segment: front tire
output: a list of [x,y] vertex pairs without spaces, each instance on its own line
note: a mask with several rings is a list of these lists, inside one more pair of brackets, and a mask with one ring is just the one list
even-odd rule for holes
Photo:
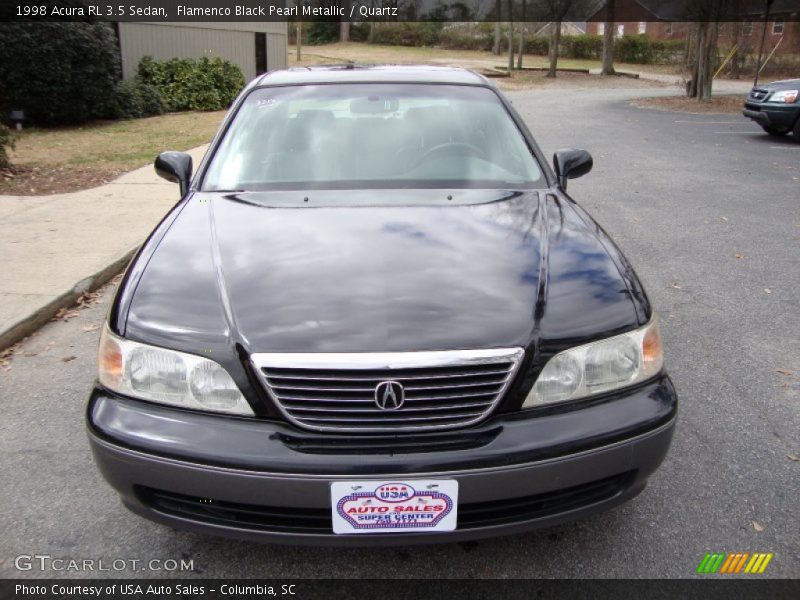
[[[787,134],[789,130],[783,130],[772,127],[773,126],[762,125],[762,129],[768,134],[772,136],[781,137]],[[795,126],[795,133],[797,130],[797,123]]]

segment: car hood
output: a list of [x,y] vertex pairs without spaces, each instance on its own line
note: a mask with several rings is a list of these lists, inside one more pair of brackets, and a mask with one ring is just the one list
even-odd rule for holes
[[[539,194],[501,191],[461,193],[447,202],[430,201],[425,192],[376,192],[371,204],[353,201],[353,192],[316,193],[310,203],[294,192],[261,194],[196,194],[188,200],[150,259],[133,296],[127,320],[127,337],[196,353],[217,353],[238,343],[248,352],[369,352],[529,346],[537,335],[556,340],[576,340],[635,327],[642,319],[624,262],[601,229],[569,201]],[[375,195],[386,196],[386,202],[374,205]],[[448,192],[435,191],[440,200]]]
[[775,91],[789,89],[796,89],[800,88],[800,79],[789,79],[772,82],[765,85],[759,85],[758,87],[771,91]]

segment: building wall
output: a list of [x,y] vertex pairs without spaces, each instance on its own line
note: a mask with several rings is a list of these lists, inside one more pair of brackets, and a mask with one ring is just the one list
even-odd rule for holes
[[[622,22],[614,23],[615,35],[639,35],[642,31],[642,23],[644,28],[644,32],[650,39],[657,40],[681,40],[685,38],[688,24],[684,22],[677,22],[673,23],[654,21],[645,21],[641,22]],[[604,23],[600,22],[591,22],[587,24],[587,33],[595,35],[600,34],[604,27]]]
[[237,64],[248,81],[256,76],[255,33],[265,33],[267,37],[267,61],[269,70],[285,68],[287,64],[287,35],[286,24],[282,22],[225,23],[200,23],[194,22],[148,23],[120,22],[118,26],[123,78],[130,79],[134,77],[140,60],[144,56],[149,55],[156,59],[213,57],[217,56]]
[[[776,26],[775,21],[770,20],[767,24],[764,46],[764,56],[768,55],[776,46],[775,55],[794,54],[800,53],[800,22],[794,21],[781,21],[782,29]],[[729,48],[738,35],[739,45],[746,51],[757,53],[760,46],[764,30],[764,23],[757,21],[739,24],[738,32],[734,31],[735,24],[731,23],[724,24],[720,27],[719,42],[721,48]]]

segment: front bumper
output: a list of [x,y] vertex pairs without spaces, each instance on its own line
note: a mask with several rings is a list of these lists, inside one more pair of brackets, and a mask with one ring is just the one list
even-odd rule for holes
[[760,104],[752,103],[746,103],[743,111],[743,115],[755,121],[761,125],[788,130],[792,128],[800,113],[800,105],[792,104],[780,104],[776,103],[772,104],[764,103]]
[[[399,544],[457,541],[517,533],[566,521],[610,508],[638,494],[666,455],[673,433],[677,408],[677,394],[666,375],[648,384],[571,410],[553,410],[535,415],[500,415],[478,427],[441,434],[373,438],[311,434],[274,421],[223,417],[177,410],[114,396],[103,390],[94,389],[88,407],[89,436],[95,460],[107,481],[119,492],[126,506],[140,515],[182,529],[265,542],[344,545]],[[335,480],[372,479],[379,480],[451,478],[459,481],[459,525],[453,532],[334,536],[330,524],[329,484]]]

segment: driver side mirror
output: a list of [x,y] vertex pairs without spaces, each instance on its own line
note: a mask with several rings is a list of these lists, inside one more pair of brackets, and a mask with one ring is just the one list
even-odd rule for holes
[[567,180],[577,178],[583,176],[591,170],[593,165],[593,160],[589,152],[585,150],[575,149],[561,149],[556,151],[553,158],[554,166],[560,187],[565,191],[567,187]]
[[160,153],[155,161],[154,166],[157,174],[168,181],[175,183],[179,183],[180,187],[181,199],[185,196],[188,191],[191,179],[193,166],[191,156],[183,152],[168,151]]

